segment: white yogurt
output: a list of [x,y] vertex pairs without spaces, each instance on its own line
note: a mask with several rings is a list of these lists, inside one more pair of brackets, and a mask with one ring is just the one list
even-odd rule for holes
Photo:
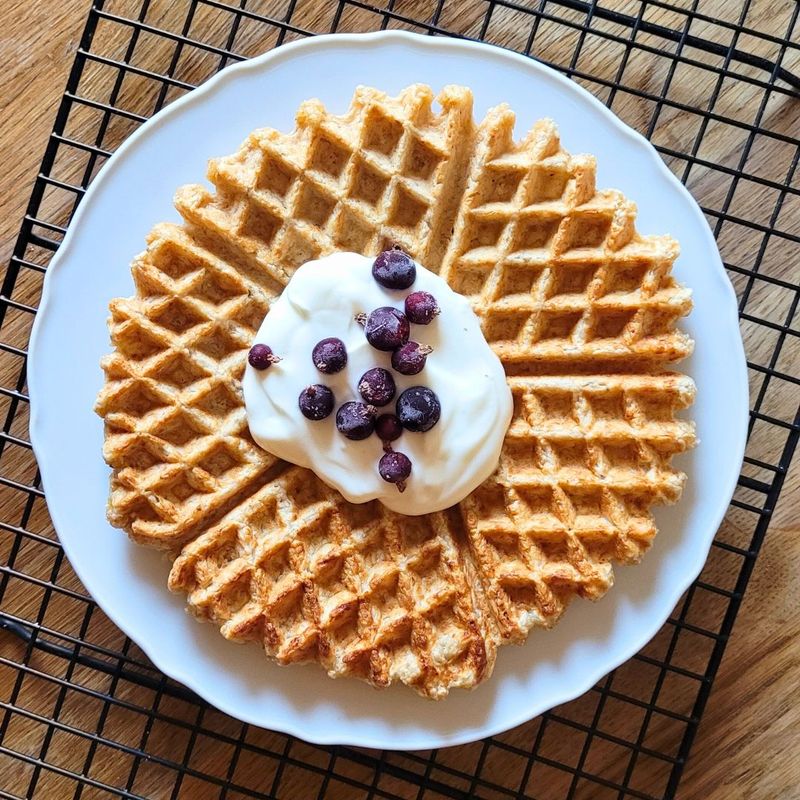
[[[502,366],[482,335],[479,322],[465,298],[451,290],[440,277],[417,264],[416,280],[410,289],[399,291],[382,288],[371,275],[373,259],[351,253],[338,253],[300,266],[265,318],[253,342],[267,343],[282,360],[261,372],[248,365],[242,382],[250,432],[258,444],[273,455],[312,470],[325,482],[339,491],[349,502],[362,503],[377,498],[392,510],[409,515],[419,515],[444,509],[462,500],[495,470],[514,405]],[[393,371],[398,395],[409,386],[425,385],[434,391],[441,401],[441,420],[425,434],[406,431],[391,446],[411,458],[412,471],[404,493],[378,475],[377,464],[384,451],[376,434],[362,441],[348,440],[335,428],[335,409],[348,401],[361,400],[356,388],[360,376],[375,365],[391,370],[390,354],[371,348],[354,316],[381,306],[393,306],[402,310],[406,295],[419,289],[432,293],[442,311],[428,326],[411,324],[411,340],[434,348],[420,374],[407,377]],[[298,398],[303,388],[316,382],[328,386],[336,396],[334,413],[322,421],[309,421],[299,411]],[[332,336],[344,341],[349,358],[346,368],[333,376],[320,373],[312,362],[311,352],[317,341]],[[395,413],[395,400],[377,411]]]

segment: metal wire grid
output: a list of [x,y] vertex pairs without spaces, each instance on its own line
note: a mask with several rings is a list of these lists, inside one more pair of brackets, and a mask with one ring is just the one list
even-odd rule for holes
[[[751,22],[753,2],[704,2],[544,0],[525,2],[387,0],[381,5],[353,0],[94,0],[0,296],[0,628],[0,797],[321,798],[666,798],[674,795],[750,574],[764,537],[800,432],[800,419],[779,416],[800,384],[799,290],[785,264],[800,264],[800,217],[798,73],[797,3],[773,9],[786,34],[774,37]],[[138,648],[107,620],[73,575],[53,532],[27,436],[26,347],[44,273],[88,184],[116,146],[151,114],[227,64],[311,33],[388,28],[483,39],[535,56],[582,83],[653,141],[672,169],[694,191],[712,225],[738,295],[750,370],[752,407],[748,453],[736,493],[704,570],[651,644],[582,697],[499,737],[462,747],[413,754],[312,746],[291,737],[252,728],[219,713],[155,670]]]

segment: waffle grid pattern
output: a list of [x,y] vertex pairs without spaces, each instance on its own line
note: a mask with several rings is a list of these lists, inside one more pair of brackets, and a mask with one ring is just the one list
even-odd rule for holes
[[293,467],[259,491],[229,518],[185,547],[171,570],[170,588],[189,592],[189,606],[196,615],[222,624],[223,633],[235,641],[258,641],[281,665],[318,658],[332,676],[357,675],[381,687],[395,679],[422,687],[433,698],[446,694],[451,684],[462,680],[468,687],[481,678],[494,659],[494,648],[487,650],[488,635],[480,629],[457,544],[444,513],[410,520],[383,512],[376,502],[359,507],[348,504],[318,481],[310,481],[307,471]]
[[[798,441],[800,420],[776,412],[775,399],[797,388],[797,286],[777,277],[775,266],[799,245],[791,226],[799,142],[771,111],[793,101],[798,81],[797,6],[772,13],[768,30],[748,2],[726,3],[716,9],[647,0],[633,11],[613,9],[606,3],[552,1],[535,9],[501,2],[424,2],[410,10],[399,2],[380,9],[354,2],[265,3],[206,0],[94,0],[2,290],[3,427],[0,478],[3,493],[0,664],[10,690],[3,696],[0,742],[4,795],[11,797],[294,797],[299,786],[309,796],[383,798],[536,797],[557,800],[590,796],[651,800],[674,797],[725,648],[747,583],[766,534]],[[649,139],[698,198],[713,227],[739,298],[752,384],[751,434],[740,483],[705,569],[652,643],[581,698],[510,732],[471,746],[424,753],[395,753],[309,746],[292,737],[260,731],[226,718],[156,671],[143,654],[108,622],[75,579],[52,532],[28,441],[24,357],[43,273],[86,186],[113,149],[145,118],[226,64],[300,36],[334,30],[371,30],[401,26],[423,32],[474,36],[539,58],[589,88]],[[734,159],[714,145],[725,132],[739,138]],[[737,195],[743,188],[756,205],[743,207]]]
[[578,387],[572,377],[511,378],[515,409],[496,480],[487,481],[463,502],[467,527],[480,573],[490,578],[486,593],[494,600],[503,638],[522,641],[533,626],[555,624],[572,594],[597,600],[611,584],[610,562],[636,563],[657,534],[649,502],[675,502],[683,486],[682,476],[670,466],[671,456],[694,443],[693,425],[674,416],[674,412],[690,404],[695,394],[692,381],[672,373],[656,379],[637,375],[582,378]]
[[[357,675],[380,685],[400,679],[428,697],[446,696],[445,672],[454,686],[468,687],[492,673],[485,654],[507,640],[522,641],[533,625],[553,625],[574,595],[598,599],[613,583],[612,561],[637,562],[656,531],[649,507],[678,499],[684,478],[668,461],[694,444],[693,425],[684,421],[681,435],[654,457],[652,439],[665,441],[675,426],[672,382],[683,378],[683,407],[694,397],[692,380],[664,370],[691,351],[692,342],[675,328],[676,319],[691,308],[689,294],[669,274],[679,247],[670,237],[643,237],[635,231],[635,207],[616,191],[595,191],[595,159],[564,152],[553,121],[538,122],[519,144],[513,142],[514,113],[503,104],[473,124],[471,92],[466,87],[446,86],[436,98],[430,87],[414,84],[392,98],[377,89],[360,87],[343,117],[330,114],[318,100],[303,102],[296,115],[296,130],[290,134],[267,128],[253,132],[235,155],[212,159],[208,171],[215,193],[195,184],[178,189],[175,203],[188,225],[177,229],[162,225],[151,237],[157,252],[140,255],[136,263],[155,262],[161,274],[180,278],[165,287],[135,265],[135,297],[112,301],[111,331],[117,350],[102,362],[107,378],[96,408],[106,421],[105,457],[115,469],[111,484],[127,486],[120,510],[112,490],[109,517],[140,541],[182,557],[198,534],[226,555],[230,530],[237,525],[253,543],[238,560],[255,562],[250,571],[215,561],[221,580],[211,576],[200,593],[187,572],[172,586],[185,590],[198,618],[221,622],[224,635],[239,639],[240,623],[193,607],[193,597],[212,607],[227,606],[231,586],[237,598],[250,591],[244,627],[281,661],[318,660],[332,676]],[[240,281],[221,294],[219,272],[189,281],[197,263],[195,241],[202,242],[222,260],[265,283],[282,282],[304,261],[348,246],[366,255],[394,240],[454,285],[472,264],[517,275],[539,268],[554,291],[573,292],[570,314],[576,318],[575,331],[563,327],[564,311],[551,312],[548,297],[499,282],[488,307],[474,297],[486,334],[502,359],[528,375],[524,362],[560,377],[561,398],[588,402],[582,388],[603,381],[609,395],[588,441],[580,414],[559,415],[550,409],[504,445],[501,469],[478,494],[492,496],[527,535],[515,538],[525,571],[496,548],[514,536],[485,524],[497,511],[478,500],[465,498],[461,515],[468,531],[460,559],[477,580],[479,597],[446,559],[431,553],[438,581],[412,580],[413,592],[434,609],[448,596],[464,611],[455,630],[444,615],[427,615],[428,630],[414,624],[376,648],[370,624],[380,627],[412,590],[402,572],[377,597],[350,597],[342,614],[362,621],[333,643],[335,627],[319,609],[313,566],[291,562],[297,619],[285,615],[269,586],[274,580],[280,592],[284,574],[258,572],[260,526],[269,538],[293,538],[292,525],[307,512],[292,502],[290,513],[276,513],[279,523],[242,521],[237,506],[269,479],[270,456],[258,457],[245,426],[232,430],[229,419],[241,422],[238,374],[208,355],[188,361],[185,343],[217,304],[216,333],[203,331],[206,348],[225,349],[227,313],[235,324],[241,308],[222,302],[238,289],[240,301],[252,306],[254,291]],[[620,437],[614,426],[634,415],[632,394],[621,396],[619,370],[635,372],[652,410],[650,441],[638,436]],[[131,379],[128,352],[141,350],[141,330],[127,331],[128,315],[146,318],[162,331],[153,371]],[[341,514],[325,558],[348,566],[331,574],[334,594],[347,596],[354,568],[341,548],[352,539],[345,514]],[[151,440],[164,427],[184,439],[185,453],[201,449],[204,460],[184,466],[154,456]],[[542,328],[548,343],[493,338],[509,308],[525,307],[526,327]],[[399,524],[389,515],[374,514],[372,539],[383,560],[403,559],[387,532]],[[591,541],[571,526],[580,519],[563,511],[570,503],[593,504],[604,533]],[[384,190],[364,198],[364,169],[380,153],[386,158]],[[510,163],[518,175],[517,196],[484,204],[487,185],[493,191]],[[484,618],[483,594],[490,606],[477,668],[468,658],[457,671],[461,652],[472,653],[479,619]],[[202,429],[186,417],[186,404],[199,402],[213,416]],[[546,478],[536,491],[518,489],[537,468]],[[635,547],[625,546],[632,526],[650,530]],[[562,520],[561,537],[553,534],[542,505]],[[249,467],[234,470],[231,453],[250,454]],[[596,288],[613,280],[618,292],[598,300]],[[613,358],[610,365],[588,341],[592,335]],[[634,280],[619,281],[617,254]],[[152,510],[155,518],[128,516],[128,508]],[[561,425],[560,442],[547,430],[550,419]],[[575,276],[597,273],[591,284],[581,288]],[[374,667],[365,671],[361,651],[369,651]],[[486,240],[487,229],[501,236],[493,245]],[[487,532],[498,557],[488,558]],[[213,479],[209,458],[224,472]],[[317,477],[305,472],[305,483],[319,484]],[[428,157],[411,157],[423,144]],[[289,639],[275,652],[273,640]],[[142,449],[154,457],[142,465]]]
[[210,511],[223,512],[227,502],[248,489],[275,461],[250,440],[238,382],[249,345],[273,296],[282,288],[267,273],[238,271],[198,245],[177,226],[163,224],[151,233],[148,250],[137,259],[132,268],[137,289],[144,302],[115,301],[111,308],[113,352],[104,363],[115,389],[104,397],[109,435],[105,455],[115,469],[110,507],[114,522],[128,529],[135,540],[151,541],[157,535],[165,548],[176,548]]
[[304,102],[297,115],[297,132],[286,136],[272,130],[255,131],[239,154],[213,160],[208,174],[217,191],[214,196],[200,186],[185,187],[177,193],[176,204],[186,220],[201,232],[219,237],[227,253],[236,253],[235,263],[251,258],[264,269],[273,269],[276,262],[288,271],[307,261],[335,250],[377,252],[397,243],[429,263],[438,263],[446,241],[443,236],[426,238],[424,233],[446,227],[453,206],[436,194],[436,186],[447,185],[457,194],[451,175],[459,174],[460,159],[450,157],[456,142],[469,138],[471,131],[471,101],[462,92],[454,91],[438,97],[444,113],[434,117],[431,107],[433,92],[418,85],[389,100],[366,88],[357,91],[349,112],[343,117],[332,117],[316,99]]
[[504,361],[591,362],[598,372],[600,360],[679,360],[690,353],[690,341],[673,330],[675,321],[690,309],[689,291],[677,288],[669,270],[678,252],[677,243],[667,237],[637,237],[634,230],[635,206],[615,190],[596,191],[594,157],[569,155],[561,149],[557,130],[551,120],[540,120],[519,145],[512,142],[513,111],[501,108],[490,114],[479,139],[466,192],[457,215],[454,243],[444,264],[444,275],[455,289],[473,298],[473,305],[482,317],[484,334]]

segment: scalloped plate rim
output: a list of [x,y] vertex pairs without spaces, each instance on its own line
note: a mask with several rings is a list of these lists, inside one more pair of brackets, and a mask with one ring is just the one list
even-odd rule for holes
[[183,684],[221,710],[245,722],[287,733],[317,744],[339,744],[390,749],[424,749],[462,744],[511,729],[555,706],[575,699],[645,646],[664,623],[680,597],[701,571],[709,548],[735,489],[744,452],[749,404],[747,377],[743,346],[739,333],[736,297],[716,249],[716,245],[701,210],[684,185],[669,170],[651,144],[640,134],[629,127],[588,91],[542,63],[509,50],[470,40],[428,37],[404,31],[383,31],[360,34],[326,34],[289,43],[246,61],[229,66],[143,123],[114,153],[88,189],[46,274],[39,309],[35,318],[29,344],[30,437],[45,488],[54,475],[41,427],[40,375],[35,366],[52,298],[53,277],[68,263],[71,248],[95,195],[113,176],[118,165],[131,154],[139,141],[157,132],[160,125],[196,104],[205,102],[229,82],[246,72],[268,70],[272,65],[314,49],[332,46],[361,48],[379,46],[386,42],[398,41],[417,48],[468,50],[488,58],[511,59],[521,68],[530,71],[532,81],[540,71],[606,116],[620,135],[630,140],[632,146],[646,149],[666,181],[678,190],[704,226],[711,264],[726,300],[726,325],[737,332],[731,341],[735,351],[731,360],[736,373],[739,396],[733,399],[743,412],[743,422],[735,440],[735,460],[720,489],[713,526],[708,526],[707,547],[698,551],[696,561],[687,569],[684,582],[675,584],[660,623],[630,641],[629,652],[587,673],[585,681],[565,688],[562,694],[521,711],[516,717],[480,729],[405,738],[399,743],[389,740],[376,740],[340,732],[322,733],[280,720],[251,718],[239,708],[227,707],[224,699],[213,695],[185,667],[162,658],[157,646],[127,618],[127,613],[105,600],[103,589],[98,588],[90,569],[74,554],[70,536],[63,538],[60,532],[68,527],[59,508],[47,506],[65,552],[80,580],[112,621],[139,646],[158,669]]

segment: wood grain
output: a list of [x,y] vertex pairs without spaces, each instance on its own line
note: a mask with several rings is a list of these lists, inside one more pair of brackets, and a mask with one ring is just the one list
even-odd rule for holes
[[[800,469],[791,470],[712,693],[678,796],[711,800],[763,800],[800,798],[800,705],[795,697],[800,670],[800,526],[795,512],[800,498]],[[0,129],[0,261],[7,264],[90,4],[87,0],[32,3],[27,0],[4,0],[0,9],[0,103],[4,122]],[[671,107],[663,112],[654,140],[680,151],[697,132],[694,118]],[[738,130],[711,125],[703,142],[713,149],[701,156],[736,168],[744,144]],[[747,24],[784,37],[790,1],[783,3],[753,2]],[[701,166],[692,171],[688,184],[704,204],[714,207],[729,189],[724,175]],[[719,114],[741,115],[759,104],[758,90],[744,83],[722,88],[716,109]],[[776,193],[758,189],[734,195],[731,213],[770,224],[760,215],[774,207]],[[592,60],[577,64],[587,72],[614,77],[622,51],[599,40],[584,46]],[[798,134],[799,102],[779,98],[767,104],[763,121],[774,130]],[[666,78],[657,59],[640,59],[634,52],[628,68],[637,71],[638,85],[658,93]],[[556,60],[575,45],[554,27],[542,24],[536,55]],[[723,229],[719,238],[724,256],[740,264],[753,244],[747,232]],[[760,286],[750,312],[771,319],[785,313],[785,296]],[[764,327],[744,326],[748,355],[753,359],[769,355],[776,341]],[[513,17],[499,15],[488,32],[497,42],[518,47],[523,34]],[[781,157],[781,147],[766,140],[755,147],[747,162],[749,170],[767,169]],[[15,749],[35,755],[40,747],[33,725],[23,722],[8,730]],[[170,795],[173,779],[143,769],[146,779],[134,789],[154,799]],[[642,128],[649,110],[634,98],[622,97],[613,109],[627,121]],[[479,2],[459,3],[459,23],[466,33],[478,34],[483,13]],[[773,400],[768,412],[790,420],[797,408],[796,392],[785,392]],[[116,785],[126,780],[128,763],[108,758],[97,777]],[[777,223],[785,231],[800,233],[800,202],[788,203]],[[543,772],[535,787],[536,796],[560,798],[563,783]],[[227,750],[209,750],[199,767],[225,776]],[[25,788],[30,769],[6,760],[0,776]],[[475,748],[455,748],[440,760],[465,768],[475,761]],[[797,281],[797,249],[771,272],[774,277]],[[0,492],[0,519],[17,523],[20,501]],[[68,723],[94,728],[96,719],[88,704],[67,715]],[[38,595],[13,597],[15,614],[36,616]],[[28,707],[52,708],[53,687],[43,683],[39,694],[27,698]],[[63,797],[57,779],[44,775],[34,797]],[[273,45],[273,41],[244,33],[242,52],[251,55]],[[11,660],[22,658],[23,647],[0,632],[0,653]],[[341,29],[374,27],[374,20],[349,9]],[[34,468],[28,456],[17,463],[3,462],[4,475],[17,470],[24,481]],[[0,699],[7,700],[13,690],[14,672],[0,670]],[[109,622],[94,637],[119,647],[120,635]],[[36,553],[23,567],[29,573],[46,575],[49,567]],[[9,319],[4,338],[27,335],[27,322]],[[125,724],[109,721],[102,734],[125,742]],[[752,36],[739,45],[770,58],[773,51]],[[52,536],[43,508],[35,507],[30,525],[41,524],[43,535]],[[320,763],[320,752],[300,745],[291,755]],[[67,630],[68,607],[46,622],[50,627]],[[302,19],[309,29],[324,30],[330,14]],[[129,90],[130,102],[153,103],[147,88]],[[287,777],[281,787],[306,791],[303,774]],[[800,353],[789,349],[783,368],[796,374]],[[238,730],[236,725],[212,711],[215,729]],[[706,14],[729,14],[722,0],[705,4]],[[517,769],[517,762],[500,757],[492,767],[499,772]],[[655,9],[653,20],[669,25],[677,24],[668,11]],[[257,774],[275,767],[256,761],[241,768]],[[606,797],[587,786],[578,789],[578,798]],[[3,386],[14,382],[13,367],[2,369]],[[799,72],[797,53],[789,56],[783,64]],[[692,34],[713,33],[710,26],[697,22]],[[398,781],[380,784],[387,791],[404,791]],[[186,780],[179,796],[193,797],[191,780]],[[164,63],[156,44],[148,56],[154,62]],[[254,733],[262,745],[270,745],[270,733]],[[164,748],[177,747],[172,757],[182,757],[177,743],[161,742]],[[40,669],[48,669],[47,657],[36,656]],[[741,294],[746,281],[735,276],[734,283]],[[684,164],[673,159],[670,164],[680,175]],[[615,4],[635,14],[635,3]],[[39,286],[33,283],[29,299],[34,303]],[[169,18],[169,8],[161,3],[162,20]],[[154,732],[149,747],[156,748],[159,733]],[[605,98],[608,90],[590,85]],[[0,562],[5,563],[9,551],[2,549]],[[90,684],[94,677],[84,674],[81,680]],[[216,25],[212,17],[199,24]],[[736,518],[725,523],[735,530]],[[653,773],[653,786],[661,778]]]

